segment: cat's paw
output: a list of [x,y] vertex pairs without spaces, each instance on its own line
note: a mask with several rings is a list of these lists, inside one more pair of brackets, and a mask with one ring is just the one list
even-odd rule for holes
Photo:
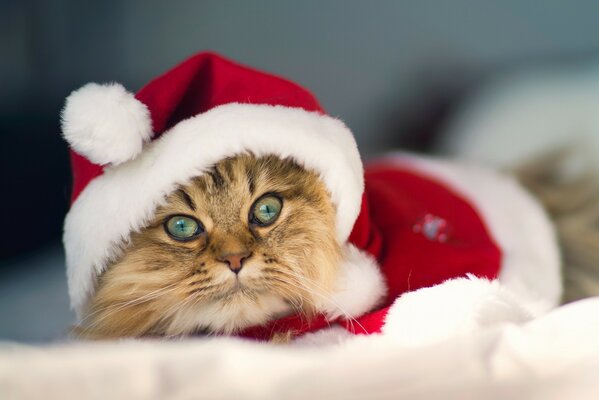
[[522,323],[531,319],[531,315],[521,304],[516,296],[507,290],[499,282],[470,276],[466,278],[453,279],[432,287],[420,289],[400,296],[391,307],[387,315],[383,329],[383,334],[405,345],[416,346],[434,343],[456,335],[464,334],[505,323]]

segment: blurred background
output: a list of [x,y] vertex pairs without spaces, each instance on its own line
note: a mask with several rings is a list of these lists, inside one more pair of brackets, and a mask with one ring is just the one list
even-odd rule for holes
[[61,240],[62,221],[68,208],[70,176],[67,148],[59,134],[59,112],[68,93],[88,82],[118,81],[133,91],[196,51],[211,49],[246,64],[288,77],[313,91],[329,113],[344,120],[354,132],[365,158],[394,148],[464,157],[503,166],[522,148],[536,149],[538,144],[566,137],[574,132],[584,132],[593,143],[599,124],[593,118],[599,99],[599,3],[592,1],[522,0],[490,1],[295,1],[120,1],[84,2],[73,0],[0,0],[0,141],[1,207],[4,223],[0,243],[0,339],[36,342],[63,338],[73,317],[69,310]]

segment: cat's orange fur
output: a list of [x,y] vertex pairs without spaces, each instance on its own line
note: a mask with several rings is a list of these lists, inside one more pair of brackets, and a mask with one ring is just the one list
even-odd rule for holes
[[[220,161],[212,170],[196,178],[170,195],[147,227],[133,235],[121,258],[100,277],[96,292],[78,331],[85,337],[96,338],[184,335],[200,332],[232,333],[293,312],[300,312],[308,318],[315,313],[315,303],[330,295],[340,262],[341,250],[335,234],[335,211],[326,188],[317,175],[304,169],[291,160],[268,156],[257,158],[248,153]],[[248,217],[252,203],[265,193],[276,193],[284,201],[281,214],[272,226],[262,227],[251,224]],[[163,224],[168,217],[177,214],[191,215],[203,223],[206,233],[189,242],[177,242],[166,233]],[[224,251],[252,253],[237,276],[224,262],[217,260]]]

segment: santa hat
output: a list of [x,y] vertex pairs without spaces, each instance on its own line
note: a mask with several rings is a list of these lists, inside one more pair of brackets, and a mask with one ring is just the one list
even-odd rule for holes
[[237,64],[214,53],[200,53],[190,58],[151,82],[134,95],[118,84],[88,84],[73,92],[67,99],[62,115],[62,132],[71,147],[73,178],[72,206],[65,220],[64,232],[69,290],[72,306],[79,315],[94,292],[97,278],[120,254],[132,232],[141,229],[152,217],[156,209],[173,190],[193,177],[201,174],[221,159],[247,151],[257,155],[274,154],[284,158],[291,157],[306,168],[316,171],[330,192],[336,211],[336,229],[339,242],[346,243],[359,214],[363,189],[363,168],[354,138],[348,128],[340,121],[327,115],[311,93],[290,81]]

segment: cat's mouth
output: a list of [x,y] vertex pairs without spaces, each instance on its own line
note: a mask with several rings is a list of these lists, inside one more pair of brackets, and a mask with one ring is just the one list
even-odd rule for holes
[[233,293],[242,291],[247,290],[249,289],[246,284],[242,283],[239,277],[240,276],[236,276],[233,283],[231,288],[230,291],[233,292]]
[[223,288],[223,293],[218,297],[221,299],[225,299],[230,298],[233,296],[250,296],[254,297],[259,294],[265,291],[264,289],[254,286],[242,281],[238,276],[234,277],[227,286]]

